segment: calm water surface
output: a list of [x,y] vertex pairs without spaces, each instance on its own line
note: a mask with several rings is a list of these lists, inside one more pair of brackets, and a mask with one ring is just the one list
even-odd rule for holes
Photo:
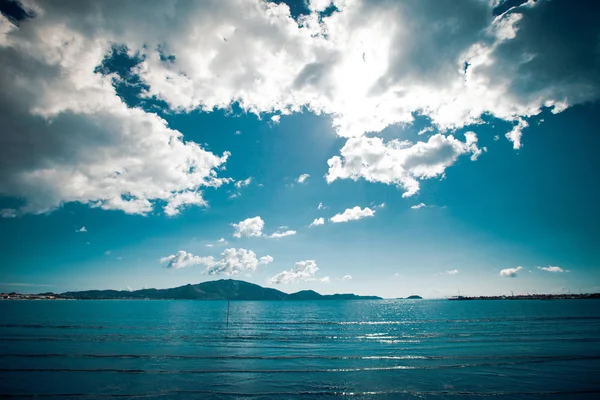
[[311,399],[334,398],[383,399],[489,399],[600,399],[600,300],[534,301],[378,301],[231,302],[230,327],[226,326],[226,302],[190,301],[0,301],[0,398],[72,398],[101,399],[110,397],[172,399]]

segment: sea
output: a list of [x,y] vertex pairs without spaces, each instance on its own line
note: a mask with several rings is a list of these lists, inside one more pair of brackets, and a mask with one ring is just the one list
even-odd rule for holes
[[502,301],[395,300],[362,301],[231,301],[177,301],[103,300],[80,301],[10,301],[0,301],[0,398],[85,399],[331,399],[600,399],[600,300]]

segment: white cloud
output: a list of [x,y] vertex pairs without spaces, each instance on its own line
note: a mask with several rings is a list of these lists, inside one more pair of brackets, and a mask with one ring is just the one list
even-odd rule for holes
[[242,236],[251,237],[258,237],[263,235],[262,231],[264,227],[264,222],[259,215],[252,218],[248,218],[242,221],[237,224],[232,224],[234,231],[233,236],[237,238],[241,238]]
[[267,237],[276,239],[281,238],[287,236],[295,235],[297,232],[294,230],[285,230],[287,231],[279,232],[275,232],[269,236]]
[[75,232],[78,232],[83,233],[88,232],[85,226],[82,226],[82,227],[76,230]]
[[224,238],[220,238],[217,242],[222,243],[226,243],[226,240]]
[[163,207],[164,213],[168,216],[173,216],[178,215],[183,207],[187,205],[193,205],[206,206],[207,202],[202,198],[202,192],[195,192],[187,191],[185,192],[177,193],[169,199],[167,205]]
[[208,247],[212,247],[215,245],[211,244],[207,244],[204,246]]
[[459,270],[455,269],[454,270],[450,270],[445,272],[444,274],[452,275],[456,275],[459,274]]
[[477,145],[477,136],[472,132],[466,132],[464,143],[451,135],[447,136],[437,134],[430,137],[427,142],[418,142],[414,144],[406,141],[393,140],[386,143],[380,138],[374,137],[362,137],[349,139],[341,150],[339,156],[335,156],[328,160],[329,170],[325,178],[329,184],[337,179],[351,179],[356,181],[361,178],[371,182],[378,182],[395,185],[404,189],[403,197],[410,197],[419,191],[419,179],[426,179],[442,176],[447,168],[453,164],[460,155],[471,154],[471,160],[475,160],[482,152]]
[[324,218],[320,217],[321,218],[315,218],[311,224],[308,226],[311,227],[316,226],[323,225],[325,222]]
[[271,117],[271,121],[275,124],[279,124],[281,116],[279,115],[275,115]]
[[241,133],[241,131],[239,130],[237,130],[233,133],[236,135],[240,135]]
[[251,184],[253,178],[252,177],[248,177],[247,179],[235,182],[235,184],[233,185],[239,189],[246,186],[250,185],[250,182]]
[[229,248],[224,251],[221,258],[212,265],[207,265],[207,269],[203,272],[210,275],[229,275],[250,274],[255,271],[258,265],[263,264],[268,264],[273,262],[273,257],[268,255],[257,259],[256,254],[252,251],[241,248],[236,250],[235,248]]
[[185,251],[181,250],[176,253],[177,254],[167,256],[159,259],[160,264],[167,263],[165,268],[172,269],[179,269],[186,268],[197,265],[202,264],[209,265],[213,265],[215,261],[213,256],[205,257],[199,257]]
[[308,174],[304,173],[306,174],[302,174],[297,178],[297,182],[302,184],[306,182],[310,176],[310,174]]
[[273,262],[273,257],[268,255],[257,259],[256,255],[252,250],[228,248],[221,255],[221,259],[216,259],[212,256],[206,257],[200,257],[181,250],[177,252],[177,254],[164,257],[159,260],[160,263],[166,263],[166,269],[180,269],[200,265],[205,267],[204,274],[213,275],[227,275],[229,276],[243,274],[250,274],[255,271],[259,264],[268,264]]
[[325,10],[330,6],[333,4],[332,0],[309,0],[307,3],[309,10],[319,12],[321,12]]
[[320,210],[328,208],[322,204],[324,203],[320,202],[318,205],[317,209]]
[[566,271],[562,268],[557,266],[553,266],[543,267],[538,266],[537,268],[544,271],[548,272],[557,273],[562,273]]
[[418,209],[426,207],[428,207],[423,203],[422,202],[416,205],[411,206],[411,209]]
[[422,135],[426,133],[434,131],[434,128],[430,126],[431,127],[427,127],[422,129],[416,134],[421,135]]
[[366,207],[362,210],[359,206],[355,206],[355,207],[347,209],[343,213],[339,213],[330,218],[330,221],[334,223],[339,223],[357,220],[368,217],[371,217],[375,215],[375,211],[370,209],[371,208]]
[[505,277],[513,278],[517,277],[518,272],[522,270],[523,270],[523,266],[519,266],[515,268],[510,268],[504,269],[500,271],[500,276]]
[[289,284],[304,281],[316,281],[325,283],[330,281],[329,277],[320,278],[316,278],[315,275],[319,268],[318,268],[315,260],[307,260],[296,262],[294,268],[290,270],[283,271],[269,279],[268,282],[274,284]]
[[272,256],[268,255],[266,256],[260,257],[259,262],[259,264],[268,264],[273,262],[274,260],[274,258]]
[[346,275],[342,277],[342,280],[351,280],[354,278],[350,275]]
[[[28,1],[36,11],[35,17],[24,21],[0,39],[0,85],[3,89],[0,95],[0,119],[5,121],[0,139],[0,194],[24,199],[20,213],[41,213],[53,210],[68,202],[78,202],[108,210],[119,210],[132,214],[145,214],[152,211],[157,200],[167,202],[166,212],[176,213],[181,204],[207,205],[198,189],[206,186],[217,187],[227,181],[217,177],[217,172],[227,160],[229,153],[217,156],[191,141],[184,142],[181,133],[168,127],[166,121],[155,114],[145,112],[140,108],[128,108],[117,95],[112,84],[113,77],[94,72],[114,43],[120,43],[110,30],[72,22],[81,18],[75,11],[63,13],[62,6]],[[95,12],[85,7],[78,11],[87,12],[92,20]],[[2,15],[0,26],[11,23]],[[110,11],[101,7],[95,15]],[[131,20],[131,28],[137,25]],[[193,197],[193,202],[184,200]]]
[[528,123],[522,118],[518,118],[517,123],[510,132],[506,133],[506,138],[510,140],[513,144],[513,149],[521,149],[521,144],[522,130],[527,127],[528,127]]
[[13,218],[17,217],[18,213],[16,209],[12,209],[8,208],[9,209],[4,209],[0,210],[0,214],[2,218]]
[[[138,108],[127,108],[113,88],[112,77],[93,72],[114,43],[123,44],[144,59],[134,70],[147,87],[141,97],[158,97],[174,111],[229,109],[234,102],[247,112],[272,115],[274,124],[280,116],[304,110],[330,115],[336,134],[349,139],[340,156],[330,159],[329,180],[359,178],[401,186],[407,196],[418,191],[418,180],[439,176],[464,153],[478,154],[477,147],[465,149],[466,143],[437,138],[449,154],[431,148],[431,140],[413,145],[426,155],[407,164],[401,142],[374,143],[361,135],[380,132],[392,124],[412,124],[415,113],[427,117],[439,133],[482,121],[485,114],[518,124],[548,106],[555,112],[600,98],[597,5],[578,6],[566,1],[530,1],[495,18],[492,1],[466,1],[461,6],[437,0],[403,1],[335,0],[338,11],[323,19],[316,12],[324,8],[327,0],[311,1],[312,14],[293,20],[288,5],[250,0],[208,0],[200,2],[166,2],[128,1],[116,8],[109,2],[50,2],[31,0],[23,2],[35,9],[35,17],[14,25],[4,16],[0,16],[0,118],[4,123],[0,143],[0,194],[26,200],[19,213],[49,211],[71,201],[138,214],[151,213],[156,202],[170,202],[183,193],[198,193],[202,187],[217,187],[226,182],[217,176],[230,154],[217,155],[182,137],[181,133],[169,128],[163,118]],[[520,146],[521,127],[510,135],[514,147]],[[167,63],[161,55],[174,55]]]
[[104,253],[104,255],[108,255],[107,256],[111,254],[113,252],[110,250],[106,250]]

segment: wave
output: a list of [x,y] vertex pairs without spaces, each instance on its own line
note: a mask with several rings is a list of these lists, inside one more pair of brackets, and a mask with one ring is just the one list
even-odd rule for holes
[[371,355],[361,356],[345,355],[341,356],[325,355],[292,355],[270,356],[242,356],[232,355],[228,356],[214,355],[162,355],[140,354],[77,354],[55,353],[45,353],[25,354],[9,353],[7,354],[0,354],[0,358],[72,358],[127,359],[171,359],[194,360],[284,360],[306,359],[327,360],[451,360],[455,359],[464,360],[543,360],[554,361],[571,360],[575,359],[580,360],[600,360],[600,355],[574,356],[539,356],[517,355],[484,355],[480,356],[466,355],[440,356],[410,355],[395,356],[385,355]]
[[495,366],[519,365],[559,361],[577,361],[595,359],[599,359],[599,357],[585,357],[559,357],[513,361],[485,362],[478,363],[437,365],[399,365],[375,367],[328,368],[286,369],[130,369],[108,368],[92,368],[88,369],[82,368],[0,368],[0,373],[29,372],[66,372],[99,373],[142,374],[290,374],[356,372],[367,371],[415,370],[440,370],[462,368],[484,367]]
[[[290,326],[305,325],[310,326],[317,325],[407,325],[439,323],[462,324],[475,323],[473,324],[486,323],[492,323],[496,322],[504,324],[508,322],[549,322],[574,321],[578,320],[585,321],[589,321],[600,320],[600,316],[524,316],[522,317],[482,318],[456,319],[433,319],[411,320],[393,320],[371,321],[326,321],[318,320],[296,321],[234,321],[237,325],[242,326],[265,325],[270,326],[277,325]],[[135,330],[139,329],[150,330],[155,330],[164,329],[173,330],[173,327],[168,326],[160,327],[121,326],[113,325],[109,326],[97,325],[76,325],[54,324],[8,324],[0,324],[0,328],[62,329],[118,329]],[[183,327],[175,330],[189,330],[189,327]],[[219,329],[227,324],[223,323],[217,325]]]
[[229,396],[233,398],[257,398],[264,397],[268,398],[279,397],[291,398],[311,396],[316,398],[325,397],[343,397],[405,395],[419,397],[425,396],[464,397],[532,396],[560,396],[591,395],[600,393],[600,390],[536,391],[495,391],[491,392],[457,391],[450,391],[446,390],[440,391],[394,390],[372,391],[313,391],[281,392],[261,392],[257,393],[247,392],[230,392],[207,390],[197,390],[175,389],[148,393],[121,393],[117,394],[99,393],[83,393],[7,394],[0,393],[0,398],[81,398],[85,397],[100,398],[162,398],[169,395],[196,395]]
[[0,393],[0,398],[82,398],[86,397],[97,398],[162,398],[169,395],[200,395],[237,398],[271,398],[282,397],[286,398],[309,397],[317,398],[326,397],[348,397],[405,395],[417,397],[428,396],[457,397],[489,397],[540,396],[564,396],[561,398],[568,398],[565,396],[584,395],[592,395],[600,393],[600,390],[574,390],[562,391],[558,390],[552,391],[493,391],[489,392],[459,391],[451,391],[447,390],[437,391],[399,390],[365,391],[329,391],[263,392],[254,393],[250,392],[230,392],[207,390],[172,389],[149,393],[121,393],[117,394],[101,393],[66,393],[24,394],[8,394]]

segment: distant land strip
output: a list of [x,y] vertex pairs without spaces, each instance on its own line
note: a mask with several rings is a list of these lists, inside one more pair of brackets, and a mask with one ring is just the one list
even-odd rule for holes
[[381,297],[373,296],[361,296],[353,294],[341,294],[323,295],[311,290],[305,290],[289,294],[276,289],[268,288],[240,280],[225,279],[221,280],[211,281],[196,284],[190,284],[178,287],[166,289],[144,289],[131,291],[125,290],[101,290],[71,291],[59,294],[48,292],[35,295],[28,295],[16,293],[2,293],[0,297],[4,299],[12,299],[35,300],[39,299],[64,300],[72,299],[81,300],[133,299],[140,300],[381,300]]

